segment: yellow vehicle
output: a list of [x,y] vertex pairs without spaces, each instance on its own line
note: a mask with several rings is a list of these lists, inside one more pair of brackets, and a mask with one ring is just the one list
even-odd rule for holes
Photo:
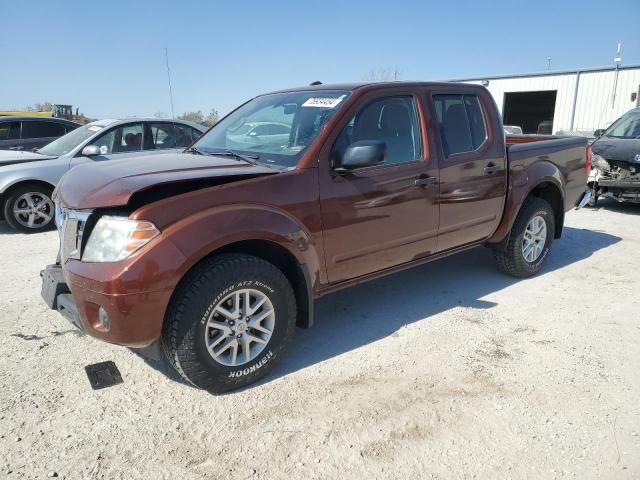
[[0,116],[23,116],[46,117],[53,117],[53,112],[40,112],[18,111],[0,111]]
[[40,112],[20,111],[0,111],[0,116],[27,116],[46,117],[61,118],[71,120],[73,115],[72,109],[72,105],[53,104],[51,111]]

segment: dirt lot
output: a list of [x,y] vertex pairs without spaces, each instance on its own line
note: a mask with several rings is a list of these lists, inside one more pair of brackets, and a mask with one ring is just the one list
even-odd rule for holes
[[[327,297],[318,302],[316,328],[298,332],[292,348],[272,377],[256,387],[217,398],[186,385],[156,362],[147,361],[129,350],[101,343],[79,334],[58,315],[48,311],[39,296],[39,269],[55,258],[57,239],[53,232],[29,236],[17,235],[0,223],[1,276],[0,295],[0,478],[19,478],[135,478],[501,478],[640,478],[640,324],[639,320],[640,208],[608,203],[601,209],[570,212],[563,239],[556,243],[543,274],[527,281],[516,281],[495,271],[489,250],[479,249]],[[124,384],[99,391],[91,390],[83,366],[113,359],[123,374]]]

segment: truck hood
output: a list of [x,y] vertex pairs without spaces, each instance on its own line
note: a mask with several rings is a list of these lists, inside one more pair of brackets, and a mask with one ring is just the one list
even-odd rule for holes
[[[231,157],[200,155],[180,153],[176,154],[162,154],[118,160],[112,160],[81,165],[74,168],[64,175],[54,193],[54,201],[68,208],[87,209],[127,205],[133,194],[149,191],[153,189],[159,192],[176,190],[161,187],[171,185],[183,185],[186,191],[253,177],[279,173],[278,169],[254,165]],[[199,187],[189,188],[191,184]]]
[[607,160],[638,163],[638,160],[635,160],[636,155],[640,155],[640,139],[601,137],[592,143],[592,151]]
[[0,150],[0,167],[15,164],[46,160],[58,158],[54,156],[47,156],[39,154],[34,152],[26,151]]

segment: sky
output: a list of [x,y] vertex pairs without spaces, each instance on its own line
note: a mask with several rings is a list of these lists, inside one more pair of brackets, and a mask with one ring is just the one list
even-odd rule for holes
[[640,64],[640,0],[556,1],[430,1],[426,0],[362,1],[194,1],[189,0],[123,1],[2,1],[0,12],[0,109],[19,108],[46,101],[72,105],[92,118],[142,116],[152,116],[159,112],[172,115],[164,51],[168,50],[175,115],[200,109],[205,113],[215,108],[222,115],[259,93],[321,81],[327,83],[364,81],[371,70],[398,70],[401,80],[437,80],[544,71],[551,56],[551,70],[612,66],[618,42],[623,42],[622,65]]

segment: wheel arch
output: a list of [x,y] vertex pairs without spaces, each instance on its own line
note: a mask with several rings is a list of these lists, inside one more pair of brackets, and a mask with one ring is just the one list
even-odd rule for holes
[[29,185],[35,185],[48,188],[52,193],[56,186],[44,180],[30,179],[21,179],[23,180],[18,180],[5,187],[3,191],[0,194],[0,220],[4,220],[5,202],[14,191],[19,188]]
[[509,241],[514,223],[527,198],[534,197],[542,198],[551,205],[554,215],[554,239],[561,238],[564,222],[565,213],[564,208],[564,196],[558,179],[554,176],[550,176],[542,179],[538,182],[531,186],[526,190],[521,190],[519,195],[511,189],[510,192],[512,197],[506,206],[502,221],[495,233],[487,242],[487,246],[497,250],[504,250]]
[[564,210],[564,198],[560,189],[554,182],[546,181],[535,186],[529,193],[525,199],[531,196],[541,198],[548,202],[551,206],[554,214],[554,239],[558,239],[561,238],[562,231],[564,224],[565,211]]
[[174,300],[174,296],[180,289],[182,283],[194,269],[216,256],[224,254],[245,254],[260,258],[276,266],[285,276],[290,283],[295,294],[297,312],[296,323],[297,327],[308,328],[313,325],[313,302],[314,298],[311,274],[307,265],[299,262],[297,258],[289,249],[274,241],[263,239],[246,239],[229,243],[212,251],[190,266],[182,275],[170,300],[170,305]]

